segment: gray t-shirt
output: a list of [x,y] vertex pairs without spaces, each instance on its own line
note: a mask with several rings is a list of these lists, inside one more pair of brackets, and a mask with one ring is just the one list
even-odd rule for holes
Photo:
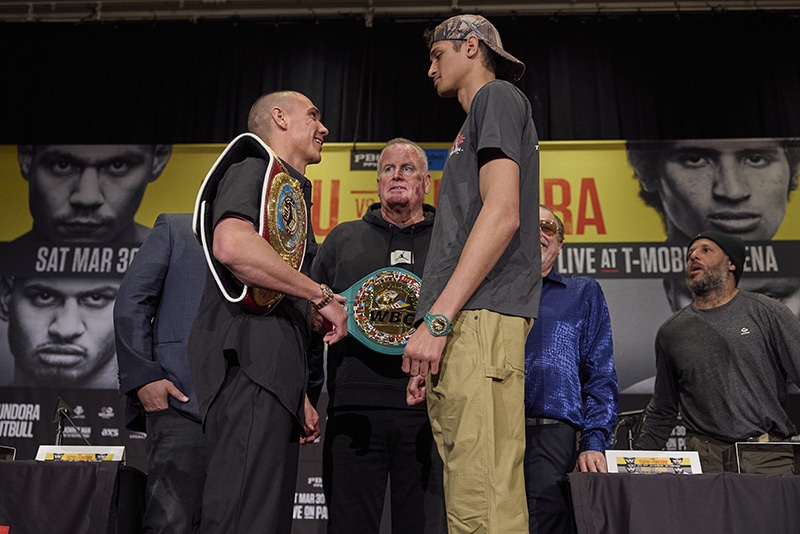
[[763,295],[741,290],[730,302],[712,309],[699,310],[690,305],[677,312],[660,328],[656,338],[657,372],[654,395],[647,409],[642,435],[637,442],[637,448],[658,449],[663,447],[674,425],[678,407],[688,429],[703,435],[726,440],[739,440],[769,432],[785,437],[794,435],[795,428],[783,406],[787,393],[787,378],[797,384],[800,377],[800,322],[784,304]]
[[496,147],[520,166],[520,226],[502,256],[466,303],[462,309],[487,309],[501,314],[524,317],[536,317],[541,291],[541,259],[538,224],[539,184],[539,161],[538,138],[532,118],[530,102],[521,91],[508,82],[497,80],[484,85],[475,95],[468,115],[450,150],[443,172],[432,239],[425,269],[416,319],[421,319],[440,295],[452,274],[482,206],[479,185],[479,168],[478,151]]

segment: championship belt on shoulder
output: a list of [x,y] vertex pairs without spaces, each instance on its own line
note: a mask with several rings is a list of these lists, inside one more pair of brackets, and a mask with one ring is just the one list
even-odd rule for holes
[[387,267],[379,269],[366,276],[341,294],[347,298],[349,311],[348,316],[348,333],[368,348],[380,353],[396,355],[402,354],[409,338],[415,329],[413,325],[420,291],[421,281],[416,275],[404,269]]
[[215,259],[212,252],[214,224],[212,206],[216,198],[219,184],[228,169],[233,165],[253,156],[268,162],[261,189],[260,211],[257,231],[289,265],[300,271],[305,253],[308,221],[302,189],[297,180],[291,176],[278,157],[261,139],[249,132],[235,137],[222,152],[202,182],[196,201],[193,216],[193,230],[202,247],[212,274],[221,292],[228,301],[239,304],[245,310],[251,313],[263,315],[272,311],[284,295],[279,292],[251,286],[242,283],[223,265]]

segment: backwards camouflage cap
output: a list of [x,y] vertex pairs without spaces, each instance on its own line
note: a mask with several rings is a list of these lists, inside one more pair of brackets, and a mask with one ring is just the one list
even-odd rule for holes
[[452,17],[444,21],[435,28],[430,44],[443,40],[466,40],[469,36],[474,35],[498,55],[496,77],[513,83],[521,78],[525,70],[525,64],[504,50],[498,31],[487,19],[479,15],[466,14]]

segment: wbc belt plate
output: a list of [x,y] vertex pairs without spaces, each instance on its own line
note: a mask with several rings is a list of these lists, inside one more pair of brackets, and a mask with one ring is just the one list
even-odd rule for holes
[[193,221],[194,232],[203,247],[207,262],[218,286],[227,300],[238,304],[248,312],[262,315],[271,312],[284,296],[281,292],[245,285],[213,257],[213,203],[216,198],[218,185],[230,167],[249,158],[257,158],[265,160],[267,164],[261,187],[260,208],[257,232],[267,241],[283,260],[296,270],[300,270],[305,255],[308,223],[306,207],[301,186],[288,172],[280,160],[262,140],[253,134],[247,133],[239,136],[229,143],[212,167],[202,184],[196,200]]
[[357,282],[342,294],[347,300],[349,310],[348,317],[348,333],[370,349],[381,353],[397,355],[402,354],[408,339],[415,330],[413,326],[419,295],[421,281],[415,274],[400,268],[383,268],[373,272]]

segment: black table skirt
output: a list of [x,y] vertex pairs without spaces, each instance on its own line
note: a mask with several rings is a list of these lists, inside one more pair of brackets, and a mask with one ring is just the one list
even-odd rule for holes
[[578,534],[660,534],[690,533],[713,534],[800,533],[800,476],[723,473],[692,475],[659,474],[642,475],[586,473],[571,473],[569,479]]
[[120,465],[116,462],[40,462],[32,461],[0,461],[0,527],[9,527],[9,532],[15,534],[74,534],[79,533],[96,534],[140,532],[144,503],[144,489],[146,482],[146,475],[136,469]]

